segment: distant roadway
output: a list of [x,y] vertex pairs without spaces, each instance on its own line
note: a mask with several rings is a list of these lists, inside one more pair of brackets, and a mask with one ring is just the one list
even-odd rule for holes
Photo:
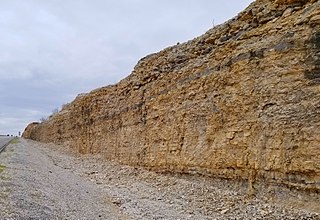
[[14,138],[12,137],[4,136],[0,136],[0,153],[4,150],[5,146]]

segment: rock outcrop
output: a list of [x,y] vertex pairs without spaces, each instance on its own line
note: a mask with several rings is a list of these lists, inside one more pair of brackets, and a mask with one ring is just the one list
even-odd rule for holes
[[190,173],[197,173],[228,178],[267,181],[305,189],[320,190],[320,2],[313,0],[257,0],[235,18],[188,42],[167,48],[140,60],[130,75],[115,85],[104,87],[78,97],[60,112],[39,125],[28,127],[24,133],[23,137],[45,142],[53,142],[70,146],[82,153],[101,153],[108,159],[134,166],[143,166],[154,170]]
[[22,137],[25,137],[30,138],[33,134],[34,131],[40,123],[38,122],[33,122],[29,124],[25,129],[22,135]]

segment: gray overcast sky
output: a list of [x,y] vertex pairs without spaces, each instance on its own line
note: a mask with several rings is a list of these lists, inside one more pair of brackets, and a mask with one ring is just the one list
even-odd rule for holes
[[10,134],[17,135],[30,121],[38,121],[42,117],[50,115],[53,109],[73,100],[77,94],[89,91],[102,86],[115,83],[129,74],[139,59],[151,53],[156,52],[169,46],[192,39],[204,33],[212,27],[212,20],[219,24],[233,17],[250,4],[253,0],[129,0],[0,0],[0,134]]

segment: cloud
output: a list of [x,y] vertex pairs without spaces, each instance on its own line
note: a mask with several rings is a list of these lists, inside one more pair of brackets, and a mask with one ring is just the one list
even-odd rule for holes
[[72,100],[78,93],[87,92],[95,88],[115,83],[129,74],[139,59],[147,55],[179,42],[184,42],[201,34],[212,27],[213,18],[216,24],[221,23],[235,15],[251,2],[251,0],[241,1],[193,0],[107,0],[57,0],[53,1],[33,0],[14,0],[6,1],[0,0],[1,4],[0,11],[0,112],[1,130],[14,133],[21,129],[29,122],[51,113],[52,109]]

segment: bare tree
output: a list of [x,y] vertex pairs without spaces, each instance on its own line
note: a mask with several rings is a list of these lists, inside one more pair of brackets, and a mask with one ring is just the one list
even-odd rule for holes
[[59,108],[56,108],[52,110],[52,115],[54,115],[58,113],[59,112]]
[[47,119],[46,117],[41,117],[40,120],[40,122],[44,122],[48,120]]

